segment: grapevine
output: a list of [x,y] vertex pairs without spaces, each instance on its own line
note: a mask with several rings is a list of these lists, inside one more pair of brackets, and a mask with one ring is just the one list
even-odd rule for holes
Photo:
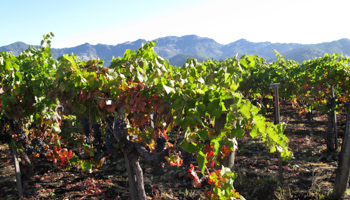
[[[95,59],[87,61],[79,61],[75,55],[64,55],[57,60],[53,59],[50,50],[50,35],[45,36],[39,51],[32,47],[17,57],[9,53],[2,53],[0,57],[0,70],[7,76],[1,76],[1,87],[4,92],[0,95],[1,105],[1,114],[13,121],[10,125],[12,139],[23,140],[24,147],[30,155],[36,154],[30,147],[44,148],[47,159],[60,166],[68,169],[79,164],[82,169],[91,171],[93,167],[101,167],[108,154],[99,159],[95,146],[103,144],[101,136],[105,136],[106,153],[113,154],[118,147],[123,153],[128,171],[131,199],[145,198],[142,173],[139,162],[141,158],[157,163],[166,161],[175,166],[182,166],[184,157],[195,154],[201,176],[195,176],[191,170],[194,186],[198,187],[207,179],[214,189],[207,194],[212,197],[225,198],[243,198],[234,189],[232,184],[236,175],[219,161],[237,150],[236,139],[241,138],[247,133],[253,138],[260,137],[273,152],[279,151],[284,160],[292,156],[288,148],[288,138],[283,135],[285,124],[275,125],[269,122],[259,113],[260,109],[252,104],[246,97],[256,92],[271,97],[265,85],[260,85],[263,90],[257,92],[243,86],[249,77],[259,78],[260,72],[267,71],[273,76],[285,75],[283,70],[275,73],[262,58],[246,56],[241,58],[228,58],[222,62],[210,61],[200,63],[191,58],[183,67],[174,67],[154,52],[155,42],[146,43],[137,51],[127,50],[123,57],[113,58],[109,68],[103,66],[103,60]],[[73,148],[80,148],[77,155],[70,149],[65,147],[66,143],[61,138],[62,119],[75,119],[71,121],[65,121],[65,128],[72,127],[72,133],[65,129],[64,134],[84,134],[86,138],[96,138],[93,140],[81,140],[82,144]],[[41,126],[32,130],[30,128],[33,123]],[[82,123],[81,131],[78,127],[74,122]]]

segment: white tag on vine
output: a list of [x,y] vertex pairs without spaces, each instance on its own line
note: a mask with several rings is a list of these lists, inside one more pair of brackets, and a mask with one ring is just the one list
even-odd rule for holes
[[112,100],[106,100],[106,105],[112,105]]

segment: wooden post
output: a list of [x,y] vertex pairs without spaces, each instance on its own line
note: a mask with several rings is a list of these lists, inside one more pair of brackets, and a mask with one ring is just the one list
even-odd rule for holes
[[[337,124],[337,119],[336,112],[334,108],[334,105],[331,106],[333,106],[332,111],[333,124],[335,141],[334,142],[335,146],[335,150],[339,149],[338,148],[338,139]],[[335,97],[334,92],[334,86],[331,87],[332,99],[336,98]]]
[[279,94],[278,89],[280,84],[278,83],[274,83],[269,85],[271,86],[269,87],[273,87],[274,88],[275,98],[275,124],[279,124],[280,122],[280,118],[279,103]]
[[22,182],[21,177],[21,172],[19,163],[18,159],[17,150],[13,143],[10,143],[9,146],[10,150],[12,154],[15,165],[16,178],[16,182],[17,186],[18,194],[19,199],[21,199],[23,196]]
[[[280,119],[279,102],[279,94],[278,90],[280,83],[274,83],[269,86],[274,88],[275,97],[274,102],[275,100],[275,118],[274,122],[276,125],[280,123]],[[281,185],[283,181],[283,172],[282,163],[282,159],[279,152],[278,164],[279,166],[279,181]]]

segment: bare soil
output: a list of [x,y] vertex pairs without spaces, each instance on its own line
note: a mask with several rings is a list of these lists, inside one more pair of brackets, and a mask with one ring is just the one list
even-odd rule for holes
[[[285,133],[290,141],[290,150],[294,153],[293,160],[283,161],[283,184],[278,183],[278,155],[269,153],[268,149],[257,139],[251,139],[248,135],[239,140],[239,148],[236,159],[235,170],[237,177],[234,184],[237,191],[248,200],[281,199],[331,199],[338,159],[339,150],[335,153],[327,152],[323,137],[328,123],[326,114],[314,112],[312,121],[303,116],[298,115],[289,103],[282,103],[281,108],[281,120],[288,125]],[[34,163],[34,175],[30,178],[28,186],[25,191],[25,199],[129,199],[127,175],[122,156],[107,160],[106,164],[90,173],[74,168],[69,171],[58,167],[47,161],[39,161]],[[188,167],[172,167],[166,164],[164,168],[152,169],[150,164],[142,162],[142,166],[144,173],[146,191],[148,199],[204,199],[203,194],[204,189],[210,185],[204,185],[200,188],[193,188],[187,174]],[[0,199],[17,199],[16,182],[13,163],[7,145],[0,145],[0,195]],[[339,144],[341,144],[345,126],[346,116],[343,112],[338,115]],[[273,115],[270,111],[267,115],[268,120],[273,121]],[[350,199],[350,194],[346,194],[343,199]]]

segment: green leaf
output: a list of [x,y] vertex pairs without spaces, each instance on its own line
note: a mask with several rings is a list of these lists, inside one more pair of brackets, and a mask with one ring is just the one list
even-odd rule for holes
[[183,141],[180,145],[180,147],[184,150],[189,153],[196,153],[194,152],[198,151],[198,147],[197,144],[196,144],[192,142]]
[[137,77],[138,81],[143,82],[144,82],[144,78],[141,72],[137,71]]
[[204,141],[208,138],[209,135],[207,130],[206,130],[200,129],[202,130],[198,130],[197,132],[203,142]]
[[281,123],[277,125],[276,125],[278,133],[279,134],[283,134],[285,130],[287,125],[285,123]]
[[255,65],[255,61],[253,56],[248,56],[249,66],[250,67],[254,67]]
[[91,163],[89,160],[81,160],[79,161],[83,170],[92,170],[93,165]]
[[219,105],[220,101],[220,98],[217,98],[215,99],[208,104],[207,109],[208,113],[212,113]]
[[258,136],[258,133],[257,128],[255,125],[254,127],[250,133],[251,137],[254,138]]
[[205,116],[206,110],[206,105],[201,102],[201,103],[197,105],[197,110],[198,112],[201,116]]
[[12,67],[11,59],[9,58],[7,58],[5,62],[5,69],[8,71],[10,71]]
[[73,154],[71,158],[70,160],[69,158],[69,162],[72,164],[76,164],[79,160],[78,156],[74,154]]
[[249,120],[251,118],[250,111],[250,106],[246,105],[244,105],[239,109],[244,118]]
[[22,81],[23,77],[23,76],[20,72],[16,71],[15,73],[17,78],[18,78],[18,81]]
[[127,49],[124,54],[124,59],[128,60],[132,57],[131,56],[135,54],[135,52],[133,50]]
[[214,157],[217,157],[218,153],[219,155],[220,149],[220,145],[219,141],[221,141],[221,138],[216,138],[218,139],[211,140],[212,145],[213,143],[214,151]]
[[244,137],[245,131],[242,127],[237,127],[236,129],[232,129],[230,135],[231,138],[236,138],[240,139]]
[[208,161],[207,162],[206,155],[201,151],[197,153],[197,157],[196,159],[198,163],[198,166],[201,171],[202,174],[205,175],[205,170],[206,166],[205,165]]
[[240,66],[241,64],[242,68],[247,69],[248,64],[246,60],[244,59],[240,59]]
[[213,116],[218,119],[219,118],[220,118],[223,112],[221,108],[222,107],[219,107],[212,112],[212,116]]

